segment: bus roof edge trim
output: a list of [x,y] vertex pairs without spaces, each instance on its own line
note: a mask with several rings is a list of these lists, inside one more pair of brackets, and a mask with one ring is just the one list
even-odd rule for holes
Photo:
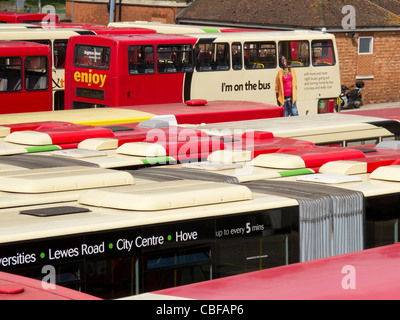
[[234,184],[210,182],[206,181],[181,180],[179,181],[171,181],[161,182],[149,185],[133,186],[129,191],[122,193],[113,192],[102,190],[90,190],[82,193],[78,200],[80,204],[117,209],[137,211],[153,211],[160,210],[216,204],[239,201],[249,200],[253,200],[253,195],[250,189],[246,186]]

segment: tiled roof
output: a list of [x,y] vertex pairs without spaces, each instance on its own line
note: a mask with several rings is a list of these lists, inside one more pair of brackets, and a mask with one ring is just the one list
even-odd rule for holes
[[177,16],[177,22],[189,21],[199,23],[235,24],[240,25],[259,26],[319,28],[323,27],[330,28],[341,28],[343,18],[347,15],[342,13],[342,8],[347,5],[352,5],[355,9],[355,19],[357,28],[379,27],[400,27],[400,0],[291,0],[196,0]]

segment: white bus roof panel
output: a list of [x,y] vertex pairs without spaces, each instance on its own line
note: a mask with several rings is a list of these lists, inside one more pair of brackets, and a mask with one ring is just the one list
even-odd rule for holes
[[28,193],[40,193],[64,191],[115,186],[134,184],[134,178],[127,172],[106,169],[86,167],[80,167],[63,167],[15,171],[7,172],[0,176],[0,190],[5,192]]
[[378,168],[374,171],[371,173],[370,177],[371,179],[384,180],[391,181],[400,182],[400,166],[398,165],[394,165],[390,166],[383,166]]
[[114,192],[98,190],[91,190],[82,194],[79,199],[80,204],[120,209],[139,211],[145,211],[164,210],[176,208],[188,207],[247,200],[253,199],[253,194],[247,187],[233,184],[226,184],[203,181],[180,180],[178,181],[171,181],[148,185],[144,185],[133,187],[129,192]]

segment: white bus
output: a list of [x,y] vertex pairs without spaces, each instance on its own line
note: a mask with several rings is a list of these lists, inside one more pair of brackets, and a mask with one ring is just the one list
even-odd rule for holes
[[[293,86],[297,91],[297,107],[300,115],[335,112],[335,106],[340,93],[340,77],[338,55],[334,36],[328,33],[312,31],[268,31],[264,32],[240,32],[189,34],[152,34],[145,36],[122,36],[75,37],[71,39],[68,61],[72,65],[68,67],[66,104],[68,108],[111,107],[183,102],[194,99],[251,101],[277,104],[276,85],[281,82],[277,77],[281,69],[279,63],[281,56],[285,57],[297,79]],[[96,79],[105,79],[97,82],[82,81],[82,75],[90,74]],[[101,63],[97,55],[89,56],[83,53],[95,51],[102,54]]]

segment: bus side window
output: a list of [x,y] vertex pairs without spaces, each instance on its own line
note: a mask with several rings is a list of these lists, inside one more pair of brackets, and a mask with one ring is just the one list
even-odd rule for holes
[[216,52],[214,64],[215,66],[212,70],[225,71],[230,69],[230,59],[229,44],[225,43],[221,43],[216,45]]
[[285,56],[288,65],[292,67],[307,67],[310,65],[309,50],[309,45],[308,41],[280,41],[279,44],[279,57]]
[[4,58],[0,58],[0,92],[7,91],[18,91],[22,89],[22,61],[20,57],[6,57]]
[[66,55],[67,47],[67,41],[65,40],[55,40],[54,43],[54,55],[53,59],[54,63],[54,67],[58,69],[58,68],[62,68],[61,69],[65,68]]
[[193,64],[192,53],[193,51],[191,45],[181,44],[174,44],[172,45],[163,45],[157,47],[157,65],[159,73],[170,73],[193,72]]
[[244,43],[245,67],[247,69],[257,69],[276,68],[276,47],[275,43],[271,42],[256,42],[252,43]]
[[49,85],[48,82],[48,67],[47,58],[43,56],[34,56],[30,57],[25,57],[25,86],[26,90],[40,90],[47,89]]
[[320,66],[335,65],[336,62],[334,52],[333,44],[331,40],[320,40],[316,41],[312,41],[312,62],[313,66]]
[[226,71],[230,69],[230,51],[228,43],[219,43],[217,44],[197,44],[195,52],[196,60],[196,70],[200,72],[205,71]]
[[233,42],[231,52],[232,50],[232,66],[233,70],[241,70],[243,66],[242,63],[242,47],[240,43],[234,43]]
[[140,45],[138,46],[128,46],[128,60],[129,74],[135,75],[136,74],[152,74],[155,72],[154,53],[154,46],[146,46]]
[[197,44],[196,47],[195,52],[196,70],[200,72],[205,71],[210,71],[212,70],[211,65],[211,61],[213,52],[212,50],[212,46],[207,44]]

